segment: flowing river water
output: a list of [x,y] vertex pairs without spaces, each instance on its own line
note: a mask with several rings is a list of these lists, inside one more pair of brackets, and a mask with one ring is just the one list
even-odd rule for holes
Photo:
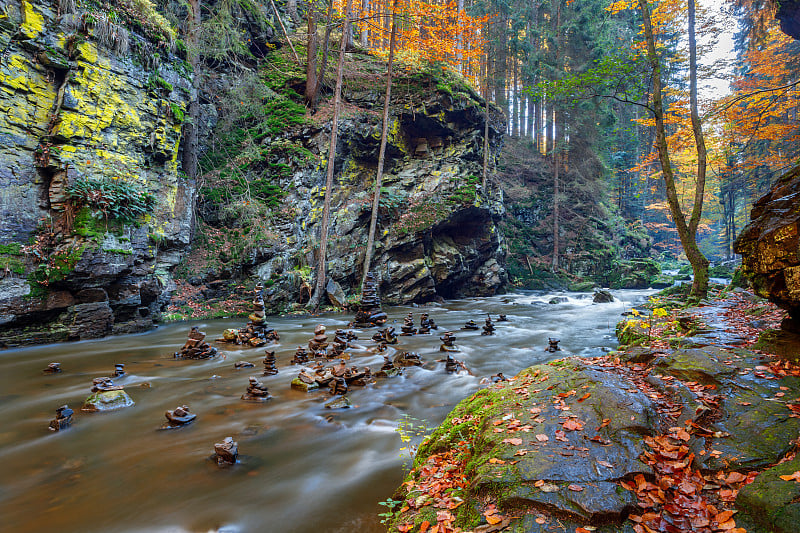
[[[206,361],[174,360],[173,353],[183,345],[191,325],[198,325],[211,341],[226,328],[242,326],[246,318],[169,324],[147,333],[72,343],[0,351],[0,530],[19,532],[99,533],[116,532],[266,532],[317,533],[385,531],[376,514],[383,509],[376,503],[390,497],[403,478],[403,465],[410,463],[396,428],[404,415],[434,428],[460,400],[481,388],[480,379],[502,371],[507,377],[528,366],[568,355],[598,355],[617,345],[613,329],[621,313],[640,303],[651,291],[613,291],[615,303],[592,304],[591,295],[533,293],[448,301],[440,305],[385,308],[399,334],[403,316],[412,311],[418,326],[420,313],[427,310],[440,328],[432,334],[401,338],[395,349],[420,353],[425,365],[407,369],[403,375],[349,391],[353,409],[327,410],[328,391],[304,393],[289,388],[299,369],[289,363],[297,347],[307,343],[317,322],[327,325],[330,341],[336,328],[345,328],[352,315],[328,314],[318,317],[272,317],[269,322],[282,336],[275,346],[279,375],[261,377],[264,349],[220,348],[220,356]],[[125,363],[128,376],[117,380],[137,403],[132,407],[105,413],[83,413],[79,410],[95,377],[112,375],[115,363]],[[438,335],[454,329],[460,355],[474,375],[446,375]],[[231,435],[239,444],[240,464],[222,470],[209,460],[215,443]],[[363,349],[351,349],[351,364],[379,369],[384,357],[369,351],[373,330],[356,330]],[[166,410],[186,403],[198,417],[191,426],[159,432]],[[262,405],[240,401],[250,376],[258,376],[274,397]],[[482,325],[486,314],[507,314],[509,322],[496,322],[496,336],[481,336],[479,331],[457,331],[470,318]],[[75,410],[72,428],[54,434],[46,429],[57,407],[66,403]],[[552,354],[544,351],[549,337],[560,337],[563,351]],[[45,376],[41,370],[54,361],[61,362],[63,373]],[[236,361],[256,362],[256,368],[234,370]],[[554,305],[546,303],[555,296],[566,296],[568,301]]]

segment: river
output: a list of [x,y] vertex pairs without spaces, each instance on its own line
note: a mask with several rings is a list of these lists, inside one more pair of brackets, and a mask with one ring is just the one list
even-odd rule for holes
[[[615,347],[614,327],[622,312],[641,302],[651,291],[612,291],[618,300],[609,304],[592,304],[590,295],[533,293],[448,301],[442,305],[385,308],[398,332],[405,314],[412,311],[418,326],[420,312],[428,311],[439,327],[435,334],[400,338],[399,350],[419,352],[425,366],[406,369],[402,377],[383,379],[348,393],[355,408],[334,411],[324,408],[328,391],[304,393],[289,388],[299,368],[289,364],[298,345],[306,345],[317,322],[327,325],[330,341],[336,328],[344,328],[353,315],[331,314],[311,318],[273,317],[268,321],[282,336],[276,350],[279,375],[261,377],[263,349],[220,348],[220,357],[204,361],[175,360],[172,354],[184,344],[190,326],[197,325],[213,340],[226,328],[242,326],[247,319],[212,320],[168,324],[148,333],[0,351],[0,511],[1,530],[17,532],[101,533],[116,532],[245,532],[330,533],[386,531],[378,520],[379,501],[388,499],[402,480],[404,463],[410,463],[396,428],[403,415],[434,428],[458,402],[480,388],[480,379],[502,371],[507,377],[528,366],[572,354],[594,356]],[[118,380],[137,405],[109,413],[80,413],[94,377],[112,375],[115,363],[125,363],[128,376]],[[446,329],[457,330],[470,318],[482,325],[486,314],[507,314],[509,322],[496,322],[496,336],[481,336],[479,331],[455,331],[460,355],[474,375],[449,375],[444,372],[438,338]],[[209,460],[215,443],[230,435],[239,442],[240,464],[222,470]],[[186,403],[198,416],[192,426],[159,432],[166,410]],[[274,399],[261,405],[239,400],[251,374],[267,385]],[[66,403],[75,410],[72,428],[54,434],[47,429],[57,407]],[[379,369],[384,358],[363,349],[353,349],[351,364]],[[563,351],[552,354],[544,351],[549,337],[560,337]],[[372,330],[356,330],[359,344],[372,348]],[[52,361],[60,362],[64,372],[48,376],[41,372]],[[235,370],[235,361],[256,362],[256,368]],[[554,305],[546,303],[554,296],[566,296],[568,301]]]

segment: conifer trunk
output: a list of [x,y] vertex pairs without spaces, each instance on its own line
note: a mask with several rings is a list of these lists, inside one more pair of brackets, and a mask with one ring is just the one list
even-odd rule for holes
[[347,31],[344,31],[350,21],[350,15],[352,0],[347,0],[345,11],[345,19],[340,43],[337,67],[337,75],[333,105],[333,112],[331,128],[331,135],[327,165],[327,171],[323,210],[320,233],[320,243],[316,275],[315,290],[307,306],[313,309],[318,309],[325,288],[326,276],[326,261],[328,230],[330,215],[331,192],[333,184],[333,180],[338,132],[338,121],[340,108],[345,49],[347,44]]
[[376,231],[380,197],[385,159],[385,155],[388,138],[388,127],[392,84],[394,51],[396,42],[396,35],[398,0],[394,0],[391,15],[392,19],[387,72],[387,82],[385,94],[381,140],[378,164],[368,238],[361,282],[362,291],[368,273],[370,270]]

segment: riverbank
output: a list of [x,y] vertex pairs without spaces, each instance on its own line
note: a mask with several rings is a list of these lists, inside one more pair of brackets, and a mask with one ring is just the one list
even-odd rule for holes
[[[790,476],[800,469],[800,460],[794,457],[800,425],[800,365],[772,354],[767,340],[756,345],[759,333],[776,327],[784,313],[749,293],[736,289],[703,307],[679,310],[656,309],[652,317],[630,316],[617,330],[626,341],[639,343],[601,357],[569,358],[530,367],[511,380],[483,389],[460,403],[420,447],[412,471],[396,494],[390,530],[404,532],[513,531],[536,532],[625,532],[672,531],[795,532],[800,519],[800,482]],[[783,337],[781,350],[791,354],[794,340]]]

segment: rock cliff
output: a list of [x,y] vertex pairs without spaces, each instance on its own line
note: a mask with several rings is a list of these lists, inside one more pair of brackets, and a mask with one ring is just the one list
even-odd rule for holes
[[758,200],[751,211],[751,221],[742,232],[735,243],[735,251],[742,255],[742,266],[744,274],[752,279],[755,291],[761,296],[769,299],[782,308],[788,311],[791,319],[784,322],[783,327],[800,333],[800,165],[779,178],[769,193]]
[[[185,64],[168,50],[173,35],[159,26],[154,13],[122,11],[127,3],[101,10],[89,2],[83,11],[70,2],[21,1],[8,3],[0,17],[0,124],[0,265],[6,268],[0,283],[0,343],[37,342],[94,337],[139,330],[152,324],[152,316],[159,311],[166,272],[173,267],[189,242],[193,185],[178,175],[178,155],[182,121],[190,84]],[[123,186],[139,196],[150,195],[157,200],[138,224],[120,224],[114,217],[87,206],[109,201],[109,191],[119,192]],[[68,190],[77,183],[88,185],[82,203],[68,202]]]

